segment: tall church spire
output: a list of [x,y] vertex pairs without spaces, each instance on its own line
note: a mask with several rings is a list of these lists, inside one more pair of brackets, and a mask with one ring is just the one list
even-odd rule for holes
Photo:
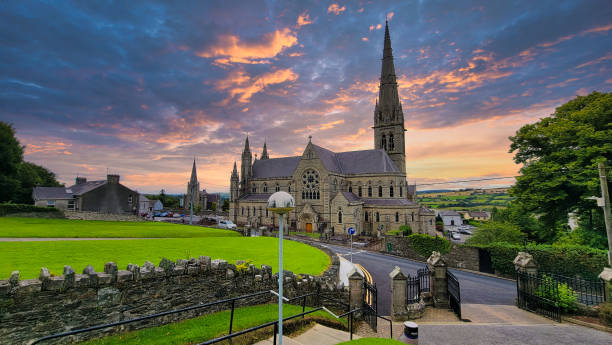
[[385,150],[391,159],[395,162],[397,167],[401,172],[405,172],[405,150],[404,119],[403,112],[399,97],[391,44],[388,22],[386,22],[385,28],[382,63],[379,90],[379,96],[375,105],[374,116],[374,148]]
[[262,160],[269,159],[268,153],[267,150],[266,142],[264,141],[263,149],[262,154],[260,159]]
[[197,177],[196,167],[196,163],[195,158],[194,158],[191,175],[190,182],[190,183],[194,184],[198,182]]

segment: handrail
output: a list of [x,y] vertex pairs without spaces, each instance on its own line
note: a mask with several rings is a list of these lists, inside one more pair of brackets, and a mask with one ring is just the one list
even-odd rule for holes
[[262,291],[255,293],[245,295],[203,304],[188,307],[164,312],[126,320],[80,329],[70,331],[47,336],[38,339],[30,344],[33,345],[48,340],[92,331],[107,328],[113,327],[130,323],[147,320],[159,317],[178,313],[213,306],[219,304],[231,302],[238,300],[257,296],[269,293],[269,291]]
[[[269,292],[276,296],[280,298],[280,295],[276,292],[273,290],[269,290]],[[285,301],[289,301],[289,299],[283,296],[282,299]]]
[[383,316],[376,314],[376,316],[380,318],[389,322],[390,326],[390,339],[393,339],[393,335],[392,320]]

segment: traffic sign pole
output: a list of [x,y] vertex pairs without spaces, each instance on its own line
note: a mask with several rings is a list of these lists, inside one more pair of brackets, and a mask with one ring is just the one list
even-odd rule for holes
[[355,230],[353,227],[349,227],[348,230],[349,235],[350,233],[350,253],[351,263],[353,263],[352,256],[353,250],[353,235],[355,234]]

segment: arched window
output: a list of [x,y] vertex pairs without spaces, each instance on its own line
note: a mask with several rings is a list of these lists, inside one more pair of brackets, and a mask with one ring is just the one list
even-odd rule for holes
[[302,199],[319,199],[319,176],[317,172],[313,169],[309,169],[304,172],[302,178],[303,187],[304,189],[302,193]]
[[266,217],[269,217],[269,211],[267,207],[266,210]]
[[372,197],[372,187],[370,186],[368,186],[368,197]]
[[432,220],[430,218],[429,223],[431,226],[432,224]]
[[341,224],[342,224],[342,213],[340,210],[338,213],[338,223]]
[[400,197],[403,197],[403,189],[401,185],[399,188]]
[[380,222],[380,217],[379,212],[376,212],[376,222]]
[[358,196],[361,197],[362,197],[362,188],[360,185],[358,188]]
[[393,186],[390,186],[389,193],[390,197],[394,197],[394,190]]
[[247,217],[251,216],[250,215],[250,208],[247,207]]
[[256,216],[256,209],[257,208],[253,207],[253,216]]
[[411,216],[411,221],[414,222],[414,213],[412,213]]
[[288,185],[288,192],[291,193],[291,185]]
[[366,212],[364,213],[365,217],[365,221],[368,222],[368,217],[369,219],[368,214],[368,212]]
[[394,138],[393,134],[389,134],[389,150],[392,151],[394,150]]
[[263,192],[265,193],[269,192],[268,191],[267,183],[264,183],[263,186]]
[[378,197],[382,197],[383,192],[382,191],[382,186],[379,186],[378,189]]
[[244,207],[242,207],[241,210],[241,215],[244,216]]
[[348,189],[349,193],[352,193],[352,187],[350,184]]
[[386,137],[383,133],[381,141],[381,148],[385,150],[387,149],[387,144]]
[[395,214],[395,222],[399,222],[399,214],[397,211]]
[[252,193],[256,193],[257,191],[257,189],[256,184],[253,184],[252,187]]
[[259,210],[259,215],[262,216],[263,216],[262,208],[260,205]]

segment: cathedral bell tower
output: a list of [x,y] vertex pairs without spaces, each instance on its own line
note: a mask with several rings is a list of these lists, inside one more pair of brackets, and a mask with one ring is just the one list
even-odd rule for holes
[[243,195],[249,193],[248,184],[249,181],[252,176],[252,155],[250,150],[248,136],[246,137],[244,149],[242,153],[240,181],[240,194]]
[[233,202],[238,200],[239,196],[239,177],[238,175],[236,162],[234,162],[233,170],[231,174],[230,185],[230,202]]
[[405,154],[405,134],[403,110],[399,99],[398,90],[392,52],[388,23],[386,21],[382,65],[379,89],[379,95],[375,105],[374,116],[374,148],[385,150],[401,172],[406,173]]

